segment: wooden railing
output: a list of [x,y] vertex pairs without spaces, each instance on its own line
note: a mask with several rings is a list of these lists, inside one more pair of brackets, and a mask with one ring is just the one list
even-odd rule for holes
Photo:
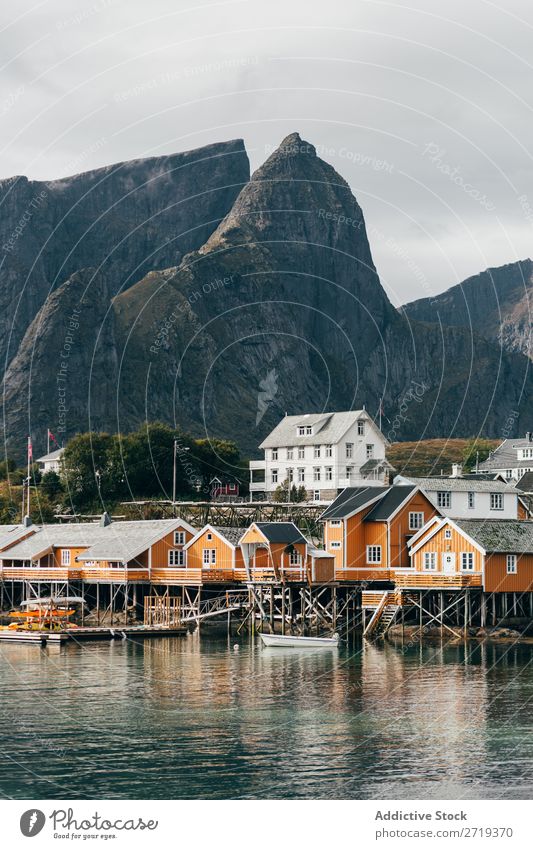
[[149,570],[146,568],[142,569],[114,568],[97,568],[99,567],[85,568],[82,567],[77,574],[81,579],[90,583],[97,583],[101,582],[108,583],[139,582],[149,582]]
[[392,570],[386,569],[379,569],[369,566],[363,567],[343,569],[335,568],[335,580],[341,582],[347,581],[351,582],[364,581],[388,581],[392,579]]
[[[380,603],[383,597],[383,591],[363,591],[361,595],[361,606],[367,608],[377,607]],[[400,590],[394,590],[386,592],[386,605],[403,605],[406,601],[405,593]]]
[[80,578],[80,569],[70,569],[66,567],[54,567],[50,568],[30,567],[13,568],[9,567],[4,567],[0,569],[0,576],[3,581],[44,581],[49,582],[75,580]]
[[201,585],[203,581],[203,576],[202,569],[198,568],[153,568],[151,571],[150,580],[152,584],[159,585],[163,584],[174,585]]
[[462,573],[448,574],[436,572],[418,572],[412,569],[397,569],[394,573],[394,578],[396,586],[410,588],[449,588],[482,587],[482,573]]

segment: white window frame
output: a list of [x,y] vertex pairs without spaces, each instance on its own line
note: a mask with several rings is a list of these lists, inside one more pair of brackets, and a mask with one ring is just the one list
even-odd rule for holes
[[271,474],[271,480],[273,484],[276,483],[277,485],[278,481],[278,469],[272,469]]
[[274,461],[278,460],[278,448],[272,448],[272,453],[271,457],[272,461]]
[[204,548],[203,551],[202,563],[204,567],[214,565],[216,565],[216,549],[208,548]]
[[298,446],[298,459],[305,459],[305,446]]
[[314,467],[313,470],[313,478],[314,482],[320,482],[321,480],[321,467]]
[[451,505],[451,493],[448,489],[443,491],[437,491],[437,506],[446,509],[450,509]]
[[184,567],[186,564],[186,552],[182,549],[169,549],[168,554],[168,567]]
[[475,497],[476,493],[472,491],[468,491],[467,497],[468,509],[475,509]]
[[185,543],[185,532],[182,530],[177,530],[179,531],[174,531],[174,545],[179,546],[183,546]]
[[506,559],[506,574],[517,574],[517,554],[507,554]]
[[317,502],[321,500],[320,491],[321,490],[313,490],[313,501]]
[[460,552],[461,571],[467,571],[469,572],[474,571],[474,552]]
[[366,547],[367,565],[381,565],[382,561],[382,545],[367,545]]
[[305,469],[303,466],[302,468],[298,468],[298,482],[300,483],[304,483],[305,481]]
[[61,565],[64,566],[70,566],[71,564],[71,553],[70,549],[62,549],[61,552]]
[[452,538],[452,532],[450,528],[445,528],[444,534],[444,538],[447,540],[451,540]]
[[321,445],[314,445],[313,448],[313,455],[314,459],[320,459],[321,457]]
[[333,468],[331,467],[326,467],[325,470],[325,480],[328,481],[332,481],[333,479]]
[[333,449],[333,445],[331,444],[326,444],[325,447],[325,456],[326,458],[330,458],[332,457]]
[[311,426],[306,426],[306,435],[312,435],[313,433],[313,427]]
[[424,525],[424,513],[421,511],[414,511],[409,513],[409,530],[420,530]]
[[346,459],[353,459],[353,454],[354,444],[352,443],[345,443],[345,455]]
[[375,448],[374,444],[366,444],[366,459],[373,459],[374,457],[374,448]]
[[357,419],[357,430],[358,436],[364,436],[365,434],[365,421],[361,419]]
[[298,436],[304,436],[305,434],[305,427],[303,426],[299,426],[297,429]]
[[341,542],[339,541],[330,541],[329,546],[330,550],[340,550],[341,548]]
[[293,447],[287,447],[287,460],[292,460],[294,459],[293,454]]
[[490,510],[501,511],[499,510],[504,510],[504,493],[490,493]]
[[437,571],[437,552],[433,551],[423,552],[423,571]]
[[302,553],[295,549],[289,552],[289,566],[294,567],[300,567],[302,564]]
[[330,520],[330,526],[333,527],[340,527],[342,524],[342,520],[338,519],[332,519],[334,520]]

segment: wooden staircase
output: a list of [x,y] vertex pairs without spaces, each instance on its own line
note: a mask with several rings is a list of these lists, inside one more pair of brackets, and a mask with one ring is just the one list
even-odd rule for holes
[[363,633],[363,637],[376,639],[385,635],[390,627],[392,625],[401,606],[394,593],[384,591],[380,600],[370,620],[366,626]]

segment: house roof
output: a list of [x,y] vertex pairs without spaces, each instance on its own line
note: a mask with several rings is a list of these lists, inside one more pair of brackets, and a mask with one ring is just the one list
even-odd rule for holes
[[84,547],[92,545],[103,536],[104,532],[113,526],[102,527],[99,523],[75,523],[71,524],[53,524],[38,526],[32,526],[24,529],[28,532],[33,529],[34,533],[3,552],[4,559],[27,560],[35,559],[54,547]]
[[63,448],[59,448],[55,450],[36,459],[36,462],[41,462],[57,460],[61,457],[62,454],[65,449]]
[[526,493],[533,493],[533,472],[526,472],[519,480],[517,484],[517,488]]
[[34,525],[26,526],[19,524],[15,525],[4,525],[0,526],[0,550],[3,550],[15,544],[20,539],[33,533]]
[[360,469],[361,473],[365,474],[371,471],[378,469],[382,470],[385,469],[388,471],[395,471],[394,467],[390,463],[387,459],[383,458],[373,458],[365,461],[362,465]]
[[388,489],[383,496],[374,506],[365,517],[364,522],[379,521],[386,521],[394,514],[407,498],[417,490],[416,485],[397,485]]
[[290,522],[256,522],[255,525],[271,543],[283,543],[287,544],[304,543],[308,542],[304,536],[294,523]]
[[533,447],[533,442],[526,438],[517,438],[515,439],[506,439],[495,449],[491,453],[487,459],[479,464],[479,469],[484,471],[494,469],[500,469],[523,468],[531,467],[532,461],[526,459],[518,461],[517,448],[529,448]]
[[492,480],[455,477],[438,476],[427,477],[398,476],[395,480],[393,485],[397,485],[407,483],[412,483],[417,485],[422,489],[428,492],[446,491],[502,492],[519,493],[515,486],[507,483],[501,480]]
[[383,496],[391,488],[383,486],[369,486],[365,487],[349,487],[343,490],[325,511],[320,515],[320,520],[339,519],[348,517],[373,501]]
[[237,546],[241,538],[246,531],[246,528],[242,527],[237,527],[231,526],[227,527],[219,526],[213,526],[213,530],[223,537],[234,546]]
[[484,519],[474,520],[457,520],[453,520],[457,526],[480,545],[488,552],[503,553],[533,553],[533,522],[528,521]]
[[181,526],[181,520],[177,519],[168,520],[143,520],[114,522],[104,527],[99,526],[101,534],[95,534],[95,538],[88,549],[79,556],[78,561],[99,560],[127,562],[146,550],[156,541]]
[[[317,438],[321,443],[334,444],[338,443],[347,430],[359,419],[363,419],[370,424],[377,431],[377,427],[365,410],[310,414],[291,416],[285,416],[274,429],[263,441],[259,447],[263,449],[265,448],[317,444]],[[313,425],[315,433],[309,436],[297,436],[297,426]]]

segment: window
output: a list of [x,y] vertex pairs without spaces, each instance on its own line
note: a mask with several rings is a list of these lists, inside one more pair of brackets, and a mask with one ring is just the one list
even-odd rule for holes
[[507,574],[517,574],[517,554],[508,554],[506,560],[506,568]]
[[298,471],[298,482],[302,484],[305,480],[305,468],[299,468]]
[[305,447],[303,446],[299,446],[298,449],[298,459],[304,459],[305,457]]
[[325,472],[325,477],[326,481],[332,481],[333,477],[333,471],[332,467],[326,467]]
[[365,424],[364,420],[358,420],[357,423],[357,432],[359,436],[363,436],[365,433]]
[[473,492],[468,492],[468,508],[470,509],[474,509],[475,507],[475,493]]
[[381,564],[381,545],[367,545],[367,564]]
[[212,540],[212,533],[207,533],[206,537],[208,541],[209,540]]
[[171,549],[168,553],[168,565],[172,567],[173,566],[185,566],[186,552],[180,549]]
[[409,512],[409,530],[418,530],[422,528],[424,524],[424,512]]
[[332,456],[332,450],[333,446],[330,444],[325,446],[325,457],[327,458],[331,458]]
[[452,537],[452,532],[450,528],[446,528],[444,533],[445,539],[450,540]]
[[435,571],[437,568],[437,552],[424,552],[423,559],[423,566],[424,570],[429,571]]
[[272,451],[272,460],[278,460],[278,448],[273,448]]
[[490,510],[504,510],[503,494],[501,493],[490,493]]
[[292,460],[293,458],[293,449],[292,447],[288,447],[287,450],[287,460]]
[[341,547],[341,542],[339,541],[332,541],[329,545],[330,550],[339,550]]
[[320,481],[321,479],[321,471],[320,467],[314,467],[313,472],[313,477],[314,481]]
[[346,443],[345,447],[346,451],[346,458],[349,459],[353,458],[353,443]]
[[320,458],[321,454],[321,446],[319,445],[315,445],[314,448],[314,458]]
[[306,435],[312,435],[313,431],[313,430],[312,426],[306,426]]
[[512,471],[510,468],[509,470],[505,470],[505,475],[506,479],[511,479],[512,477]]
[[271,476],[272,483],[278,483],[278,470],[276,469],[272,469]]
[[185,544],[185,532],[183,531],[175,531],[174,534],[174,544],[180,546]]
[[461,552],[461,569],[464,571],[474,571],[474,554],[471,552]]
[[296,550],[292,550],[289,554],[289,566],[300,566],[302,562],[302,557],[301,553]]
[[320,501],[320,491],[318,490],[314,490],[313,493],[313,500],[317,502]]
[[305,434],[305,427],[301,426],[297,428],[297,431],[299,436],[304,436]]
[[292,468],[287,468],[287,478],[290,484],[291,483],[292,484],[294,480],[294,469]]
[[330,526],[333,527],[340,527],[342,523],[340,519],[335,519],[330,521]]
[[203,549],[203,566],[216,565],[216,549]]
[[354,467],[352,466],[347,466],[346,469],[346,477],[349,479],[353,473],[354,469]]
[[437,506],[444,508],[451,508],[451,492],[447,491],[437,491]]
[[373,458],[374,454],[374,445],[372,444],[367,444],[366,447],[366,458],[369,459]]
[[527,448],[522,450],[522,459],[528,459],[533,458],[533,448]]
[[70,550],[63,549],[61,552],[61,565],[66,566],[70,566],[71,562],[71,554]]

